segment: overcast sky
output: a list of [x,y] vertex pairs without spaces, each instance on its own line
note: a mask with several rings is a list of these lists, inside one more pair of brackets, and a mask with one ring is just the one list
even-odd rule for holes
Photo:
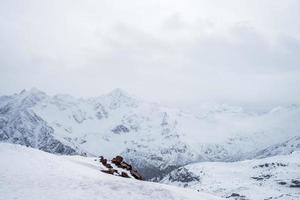
[[300,0],[138,0],[134,1],[128,0],[51,0],[47,1],[13,0],[0,0],[0,95],[14,93],[26,88],[36,87],[50,94],[66,93],[79,97],[97,96],[116,88],[121,88],[141,98],[168,104],[192,107],[204,102],[217,102],[233,104],[275,104],[300,103]]

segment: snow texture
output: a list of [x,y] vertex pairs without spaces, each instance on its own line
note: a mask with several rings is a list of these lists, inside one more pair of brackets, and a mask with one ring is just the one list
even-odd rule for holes
[[0,169],[0,200],[70,200],[116,200],[120,199],[133,200],[196,200],[200,199],[205,200],[217,200],[222,198],[215,197],[209,194],[162,184],[148,182],[113,176],[100,172],[99,163],[94,160],[96,158],[90,158],[79,156],[62,156],[51,154],[24,146],[5,143],[0,143],[0,158],[1,162]]
[[273,199],[288,200],[296,200],[300,199],[300,150],[288,155],[277,156],[254,160],[249,160],[229,163],[221,162],[207,162],[191,164],[175,170],[165,176],[161,182],[169,184],[188,188],[209,193],[230,199],[239,199],[255,200],[262,199],[269,200]]

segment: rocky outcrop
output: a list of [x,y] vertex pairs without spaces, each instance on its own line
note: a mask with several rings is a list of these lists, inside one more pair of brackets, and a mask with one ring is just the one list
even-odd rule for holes
[[241,195],[237,193],[232,193],[232,194],[226,197],[227,198],[231,198],[235,200],[247,200],[245,196],[243,195]]
[[123,125],[119,125],[117,126],[113,129],[111,131],[116,134],[126,133],[130,131],[126,126]]
[[140,173],[139,174],[137,170],[130,170],[130,174],[136,179],[140,180],[144,180],[144,179]]
[[300,188],[300,180],[292,180],[290,186],[292,188]]
[[122,172],[121,175],[122,177],[129,178],[129,176],[126,172]]
[[196,175],[192,172],[187,169],[188,168],[182,167],[175,170],[171,173],[169,175],[168,180],[174,182],[180,182],[185,183],[194,182],[194,181],[198,182],[200,181],[200,177]]
[[123,177],[126,178],[134,178],[138,180],[144,180],[144,177],[135,169],[129,164],[125,162],[122,156],[117,156],[110,161],[109,161],[102,156],[100,156],[99,159],[100,163],[106,168],[105,170],[101,170],[102,172]]

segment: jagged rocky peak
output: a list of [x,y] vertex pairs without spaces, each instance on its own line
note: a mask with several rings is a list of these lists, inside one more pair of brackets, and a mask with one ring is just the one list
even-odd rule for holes
[[46,96],[48,95],[44,92],[36,88],[32,88],[28,90],[25,89],[20,92],[20,95],[27,96]]
[[125,91],[119,88],[115,89],[106,95],[100,97],[101,102],[103,100],[107,102],[109,104],[109,108],[112,109],[116,109],[125,105],[125,106],[132,107],[137,107],[140,100],[139,100],[135,97],[134,96],[129,94]]
[[41,100],[47,97],[47,94],[42,91],[39,90],[35,88],[31,88],[30,90],[23,90],[19,93],[18,97],[20,100],[21,104],[24,104],[28,106],[32,106],[34,105]]

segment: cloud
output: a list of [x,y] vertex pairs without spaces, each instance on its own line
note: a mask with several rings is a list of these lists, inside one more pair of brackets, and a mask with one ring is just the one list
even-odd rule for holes
[[77,96],[92,96],[99,95],[114,88],[123,88],[129,92],[151,100],[186,106],[196,106],[205,101],[211,101],[244,104],[271,104],[294,103],[300,102],[300,59],[300,25],[299,2],[294,0],[285,1],[284,5],[270,0],[264,1],[247,1],[242,4],[238,0],[222,1],[210,1],[206,0],[185,2],[179,1],[68,1],[21,1],[0,1],[0,94],[16,92],[24,88],[37,87],[51,93],[70,93]]

